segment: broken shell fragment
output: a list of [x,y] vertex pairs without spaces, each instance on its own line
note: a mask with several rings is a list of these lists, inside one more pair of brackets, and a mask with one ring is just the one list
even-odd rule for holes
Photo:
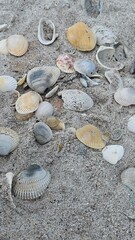
[[92,29],[95,33],[97,40],[97,45],[101,46],[102,45],[111,44],[115,44],[117,38],[110,28],[109,28],[105,26],[94,26]]
[[74,65],[74,61],[75,61],[73,57],[71,55],[67,54],[60,54],[56,60],[56,64],[59,69],[63,72],[68,73],[72,73],[76,70],[74,70],[74,66],[72,65]]
[[90,76],[96,72],[96,67],[94,63],[92,61],[84,59],[81,59],[74,62],[74,69],[81,74],[86,75],[90,77],[92,77]]
[[134,133],[135,133],[135,115],[133,115],[133,116],[129,118],[127,126],[128,130]]
[[90,51],[94,49],[96,45],[96,38],[95,34],[86,24],[82,22],[79,22],[68,28],[67,33],[67,38],[71,45],[78,50],[83,51]]
[[53,116],[51,117],[50,117],[46,119],[46,123],[51,129],[56,130],[65,130],[65,124],[58,118]]
[[15,78],[14,80],[14,78],[9,76],[3,75],[4,76],[0,76],[0,91],[5,92],[14,91],[17,87],[17,82]]
[[23,85],[25,83],[27,74],[25,74],[18,80],[17,85],[19,86]]
[[52,132],[50,128],[46,124],[42,122],[39,122],[35,124],[34,127],[34,135],[38,143],[42,145],[50,141],[51,140],[53,135],[52,136]]
[[120,76],[119,72],[117,70],[113,69],[105,72],[105,76],[109,82],[110,83],[110,87],[109,87],[111,92],[114,93],[118,90],[118,89],[123,88],[124,84],[123,86],[123,81],[121,77]]
[[130,68],[130,72],[131,74],[135,74],[135,60],[134,60]]
[[58,96],[62,96],[62,98],[64,102],[64,108],[67,109],[77,111],[85,111],[91,108],[93,105],[94,104],[92,98],[87,94],[86,93],[76,89],[73,89],[69,90],[64,90],[58,93]]
[[53,96],[57,91],[59,87],[58,85],[56,86],[44,96],[47,98],[49,98]]
[[135,168],[133,167],[129,168],[128,168],[122,172],[121,177],[122,183],[132,190],[134,193],[135,191]]
[[19,198],[28,200],[35,199],[43,195],[45,190],[49,184],[50,182],[51,177],[49,172],[45,170],[40,166],[36,164],[32,164],[26,169],[22,171],[13,178],[12,190],[14,195]]
[[43,94],[46,89],[49,88],[55,84],[58,79],[60,75],[60,69],[54,66],[44,66],[42,67],[37,67],[32,69],[28,72],[27,79],[28,86],[33,90],[41,94]]
[[102,136],[102,132],[96,127],[93,125],[89,124],[84,126],[83,127],[76,130],[76,136],[79,140],[80,141],[85,145],[91,148],[97,149],[101,149],[105,147],[106,143],[103,139]]
[[2,31],[6,29],[7,29],[7,24],[1,24],[0,27],[0,31]]
[[35,114],[35,115],[38,120],[44,120],[49,117],[53,115],[54,109],[52,105],[53,104],[51,104],[48,102],[46,101],[42,101],[44,102],[41,102]]
[[114,95],[114,98],[117,103],[123,106],[126,106],[135,105],[135,88],[129,87],[126,88],[118,89]]
[[102,151],[103,158],[108,162],[112,164],[116,164],[119,160],[121,160],[124,154],[124,150],[123,146],[119,145],[109,145],[105,147]]
[[8,53],[7,40],[8,39],[4,39],[0,41],[0,54],[2,54],[7,55]]
[[10,35],[12,36],[8,37],[7,41],[7,45],[9,53],[15,56],[21,56],[25,54],[27,52],[28,48],[28,42],[26,38],[24,36],[20,35]]

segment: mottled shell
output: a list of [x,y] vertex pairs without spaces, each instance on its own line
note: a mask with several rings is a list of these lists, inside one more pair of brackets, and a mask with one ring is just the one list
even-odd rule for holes
[[110,28],[109,28],[105,26],[94,26],[92,29],[95,33],[97,41],[97,45],[102,46],[100,45],[113,44],[115,43],[117,38]]
[[90,77],[92,77],[90,76],[96,72],[96,67],[94,63],[92,61],[84,59],[80,59],[74,62],[74,69],[81,74],[86,75]]
[[17,88],[17,83],[16,79],[15,79],[12,77],[6,75],[2,75],[1,77],[0,75],[0,91],[4,92],[13,91]]
[[54,109],[52,105],[53,104],[51,104],[48,102],[47,101],[43,101],[42,104],[41,102],[35,114],[36,118],[39,120],[44,120],[48,117],[52,116],[54,111]]
[[17,99],[15,107],[17,112],[20,114],[27,114],[35,112],[38,109],[39,105],[39,104],[42,100],[41,96],[37,93],[33,91],[31,91],[23,94]]
[[126,88],[118,89],[114,95],[114,98],[116,102],[123,106],[126,106],[135,105],[135,88],[129,87]]
[[43,94],[46,89],[49,88],[55,84],[58,79],[60,75],[60,69],[54,66],[44,66],[42,67],[37,67],[32,69],[28,72],[27,79],[27,83],[30,88],[35,91],[39,93]]
[[49,172],[45,170],[40,166],[36,164],[32,164],[34,165],[30,165],[27,169],[22,171],[13,178],[13,185],[12,190],[14,195],[19,198],[28,200],[35,199],[43,195],[45,190],[50,182],[50,179],[51,177]]
[[83,51],[90,51],[94,49],[96,45],[96,38],[95,34],[86,24],[82,22],[79,22],[68,28],[67,33],[67,38],[71,45],[78,50]]
[[133,167],[129,168],[128,168],[122,172],[121,177],[122,183],[128,187],[133,191],[135,192],[135,168]]
[[85,145],[91,148],[97,149],[101,149],[105,147],[106,143],[102,138],[102,134],[98,128],[90,124],[84,126],[83,127],[76,130],[76,137]]
[[7,55],[8,53],[7,40],[8,39],[4,39],[0,41],[0,54],[2,54]]
[[129,118],[127,126],[129,131],[133,132],[134,134],[135,132],[135,115],[133,115],[133,116]]
[[92,98],[87,94],[86,93],[76,89],[72,89],[70,90],[64,90],[58,93],[59,96],[63,95],[62,96],[62,98],[64,102],[64,108],[67,109],[77,111],[85,111],[91,108],[93,105],[94,104]]
[[119,160],[121,160],[124,154],[124,150],[123,146],[119,145],[109,145],[105,147],[102,151],[103,158],[108,162],[112,164],[116,164]]
[[73,67],[75,59],[70,55],[68,54],[60,54],[56,60],[56,64],[59,69],[63,72],[68,73],[72,73],[76,70],[74,70],[74,65]]
[[15,56],[21,56],[25,54],[27,52],[28,48],[28,42],[26,38],[24,36],[20,35],[10,35],[12,36],[8,37],[7,41],[7,45],[9,53]]
[[35,124],[34,127],[34,135],[38,143],[40,143],[42,145],[50,141],[51,140],[53,135],[52,136],[52,132],[50,128],[46,124],[42,122],[39,122]]
[[51,117],[50,117],[46,119],[46,123],[51,129],[56,130],[64,130],[65,128],[65,124],[58,118],[53,116]]

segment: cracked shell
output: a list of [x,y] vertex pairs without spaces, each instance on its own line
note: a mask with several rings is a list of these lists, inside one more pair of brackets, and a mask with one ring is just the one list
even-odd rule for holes
[[17,83],[16,79],[15,79],[12,77],[5,75],[1,76],[0,77],[0,91],[4,92],[13,91],[17,88]]
[[15,56],[21,56],[25,54],[27,52],[28,48],[28,42],[26,38],[24,36],[20,35],[10,35],[12,36],[8,37],[7,42],[7,46],[9,53]]

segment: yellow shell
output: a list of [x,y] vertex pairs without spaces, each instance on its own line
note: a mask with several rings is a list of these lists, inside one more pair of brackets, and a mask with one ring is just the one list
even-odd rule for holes
[[84,126],[83,127],[76,130],[76,137],[84,144],[89,147],[96,149],[101,149],[105,147],[106,143],[102,138],[102,134],[98,128],[93,125],[89,124]]
[[20,56],[24,55],[27,51],[28,47],[28,42],[26,38],[24,36],[20,35],[10,35],[12,36],[8,37],[7,41],[7,45],[9,53],[15,56]]
[[51,129],[56,130],[64,130],[65,128],[65,124],[58,118],[53,116],[51,117],[50,117],[46,119],[46,123]]
[[15,116],[18,121],[25,121],[29,119],[33,116],[34,113],[24,114],[20,114],[17,112],[15,112]]
[[78,50],[83,51],[91,51],[96,45],[96,36],[94,32],[84,23],[83,22],[79,22],[68,28],[67,33],[67,38],[71,45]]

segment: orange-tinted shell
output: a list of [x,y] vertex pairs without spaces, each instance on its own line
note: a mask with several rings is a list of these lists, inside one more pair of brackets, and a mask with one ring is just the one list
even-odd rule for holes
[[94,32],[84,23],[83,22],[79,22],[68,28],[67,33],[67,38],[71,45],[77,49],[77,50],[84,51],[91,51],[96,45],[96,36]]
[[28,48],[28,42],[26,38],[24,36],[20,35],[10,35],[12,36],[8,37],[7,41],[7,45],[9,53],[15,56],[21,56],[25,54],[27,52]]
[[76,137],[84,144],[89,147],[96,149],[101,149],[105,147],[106,143],[102,138],[102,134],[98,128],[90,124],[86,125],[81,128],[77,129],[76,133]]

